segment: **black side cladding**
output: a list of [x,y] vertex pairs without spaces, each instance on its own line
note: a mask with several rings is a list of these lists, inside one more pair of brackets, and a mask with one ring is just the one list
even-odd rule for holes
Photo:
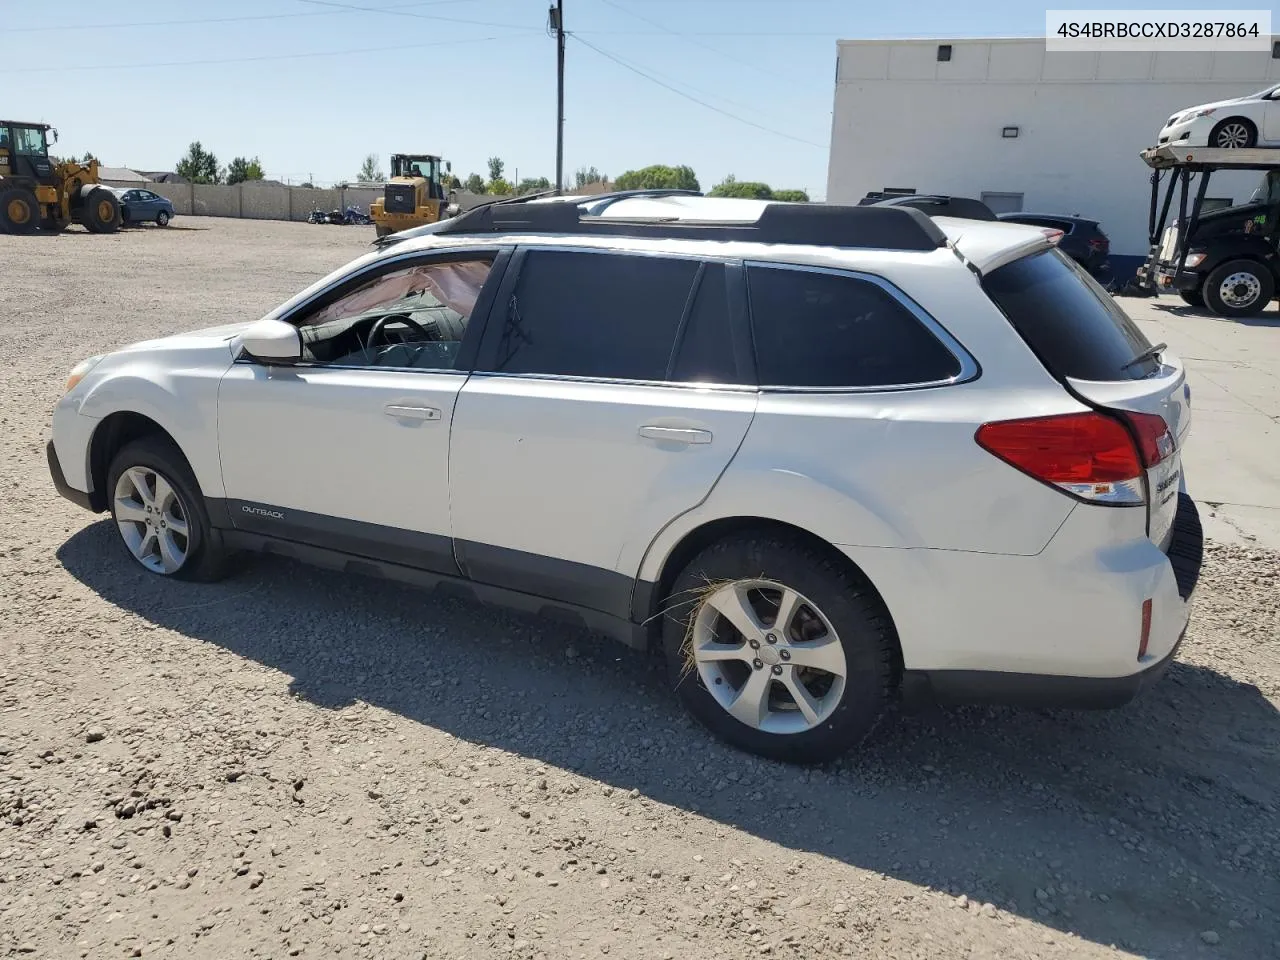
[[607,219],[582,212],[580,203],[566,202],[485,205],[453,219],[433,232],[443,234],[534,233],[619,236],[761,242],[925,252],[946,246],[946,235],[922,212],[908,208],[873,207],[839,204],[806,204],[772,203],[765,207],[759,219],[753,222],[732,222],[648,219],[638,220]]

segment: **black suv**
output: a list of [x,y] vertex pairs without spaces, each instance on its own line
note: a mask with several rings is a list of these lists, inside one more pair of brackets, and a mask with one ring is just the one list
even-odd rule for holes
[[1058,243],[1060,249],[1097,278],[1109,271],[1110,242],[1097,221],[1073,216],[1016,212],[999,215],[998,220],[1059,230],[1064,233]]

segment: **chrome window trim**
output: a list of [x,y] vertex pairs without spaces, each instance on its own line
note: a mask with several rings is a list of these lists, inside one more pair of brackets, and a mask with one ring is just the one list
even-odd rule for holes
[[761,392],[774,393],[835,394],[902,392],[958,385],[977,379],[981,374],[981,368],[977,361],[961,343],[941,324],[899,288],[882,277],[856,270],[776,261],[751,260],[744,260],[748,273],[747,280],[749,297],[749,272],[751,268],[786,270],[824,274],[867,282],[878,287],[898,303],[932,334],[959,364],[959,371],[951,377],[929,381],[857,386],[801,386],[761,383],[758,388]]

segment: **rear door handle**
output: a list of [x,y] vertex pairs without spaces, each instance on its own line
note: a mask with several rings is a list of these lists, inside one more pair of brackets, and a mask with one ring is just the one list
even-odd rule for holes
[[694,428],[684,428],[653,425],[642,425],[639,430],[640,436],[647,439],[690,444],[706,444],[712,442],[712,434],[709,430]]
[[411,419],[432,421],[441,420],[441,411],[436,408],[421,406],[413,406],[389,404],[384,407],[384,413],[388,416],[398,419]]

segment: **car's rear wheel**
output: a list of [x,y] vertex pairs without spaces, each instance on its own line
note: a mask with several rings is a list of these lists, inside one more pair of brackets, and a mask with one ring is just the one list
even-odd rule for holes
[[1226,149],[1236,149],[1249,148],[1255,146],[1257,141],[1257,128],[1250,120],[1240,117],[1231,117],[1219,122],[1211,131],[1208,142],[1210,147]]
[[165,227],[170,223],[170,216],[167,211],[162,210],[157,215],[156,222],[158,226]]
[[727,538],[704,549],[678,574],[667,601],[662,640],[671,679],[679,697],[698,720],[731,745],[761,755],[790,762],[817,763],[834,759],[865,740],[885,713],[897,678],[898,649],[895,632],[884,604],[868,583],[836,559],[795,539],[765,533]]
[[1205,304],[1203,293],[1201,289],[1187,290],[1179,291],[1180,298],[1188,305],[1199,308],[1203,308]]
[[115,455],[107,472],[107,490],[110,497],[110,510],[121,541],[133,560],[153,574],[187,580],[210,581],[224,577],[227,557],[220,532],[211,526],[198,485],[183,455],[171,441],[160,437],[146,437],[126,445]]
[[1202,288],[1206,306],[1215,314],[1226,317],[1244,317],[1256,315],[1264,310],[1274,296],[1276,284],[1271,272],[1264,264],[1249,260],[1227,261],[1209,273]]

